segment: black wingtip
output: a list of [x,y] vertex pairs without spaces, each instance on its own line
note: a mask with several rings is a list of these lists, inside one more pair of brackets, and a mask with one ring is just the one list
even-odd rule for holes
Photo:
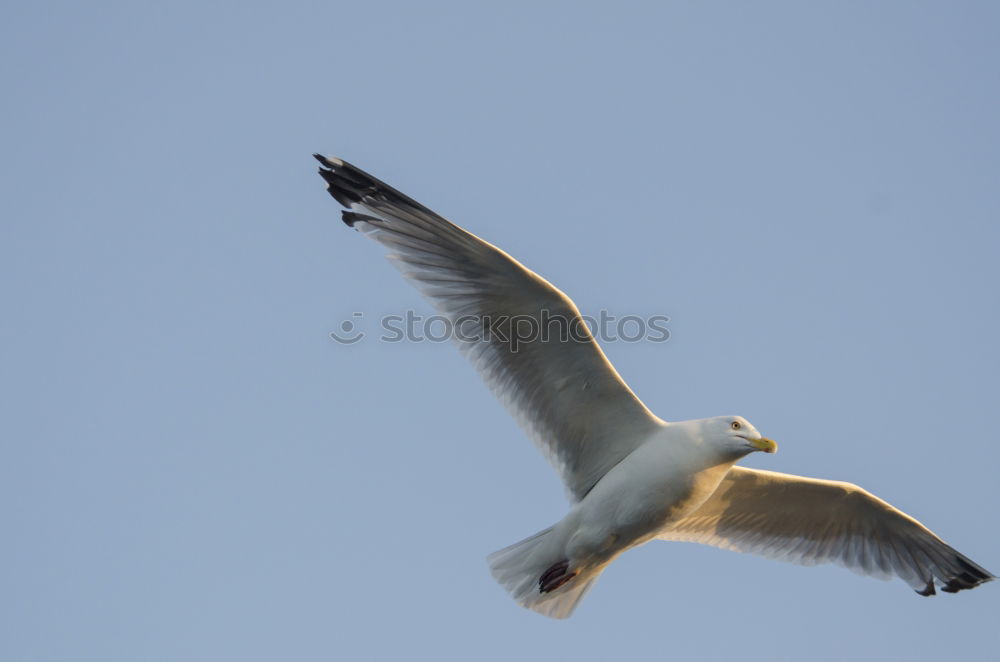
[[411,213],[415,211],[428,215],[436,215],[431,210],[348,162],[335,157],[327,157],[316,153],[312,155],[323,167],[319,168],[319,173],[327,183],[327,190],[342,206],[350,208],[363,203],[368,198],[375,202],[400,209],[401,213]]
[[993,580],[994,576],[988,572],[972,563],[960,558],[958,563],[965,569],[951,578],[940,590],[950,593],[956,593],[959,591],[974,588],[978,585]]
[[353,228],[356,222],[360,220],[359,215],[354,212],[348,211],[342,211],[342,221],[349,227]]
[[[995,579],[993,575],[984,569],[959,555],[955,560],[960,569],[950,574],[946,581],[940,586],[940,590],[947,593],[956,593],[963,590],[968,590]],[[933,579],[929,579],[924,589],[915,591],[920,595],[925,596],[935,595],[935,587]]]
[[342,164],[339,164],[318,153],[314,153],[313,157],[324,166],[327,168],[334,168]]
[[319,154],[312,154],[324,167],[319,168],[318,172],[327,184],[327,191],[340,204],[345,207],[349,207],[361,201],[363,193],[358,190],[357,185],[348,178],[345,163],[338,159],[329,159]]

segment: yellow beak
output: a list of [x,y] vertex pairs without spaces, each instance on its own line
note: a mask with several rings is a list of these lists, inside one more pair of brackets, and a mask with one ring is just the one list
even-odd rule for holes
[[763,438],[749,440],[751,445],[758,450],[768,453],[773,453],[777,451],[778,446],[773,440],[761,437]]

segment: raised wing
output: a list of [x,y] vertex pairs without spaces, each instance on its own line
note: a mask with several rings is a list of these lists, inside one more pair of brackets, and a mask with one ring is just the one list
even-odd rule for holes
[[572,497],[580,500],[605,473],[647,439],[662,424],[631,391],[611,365],[582,320],[574,303],[562,292],[503,252],[345,161],[314,155],[323,166],[320,171],[333,198],[352,211],[343,212],[343,221],[390,249],[389,258],[453,324],[460,347],[492,390],[559,471]]
[[836,562],[859,573],[886,579],[894,575],[901,578],[922,595],[934,595],[936,580],[944,592],[954,592],[971,588],[994,578],[991,574],[948,545],[915,519],[853,484],[737,467],[733,467],[711,498],[695,512],[659,534],[659,539],[695,542],[806,565]]

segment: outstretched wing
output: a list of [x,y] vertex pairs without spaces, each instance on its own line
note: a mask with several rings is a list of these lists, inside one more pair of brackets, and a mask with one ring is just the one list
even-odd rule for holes
[[352,211],[343,211],[343,221],[390,249],[389,258],[453,324],[459,346],[494,392],[559,471],[572,497],[580,500],[605,473],[647,439],[661,423],[630,390],[612,366],[581,319],[574,303],[555,287],[499,249],[477,237],[345,161],[314,155],[323,166],[320,171],[333,198]]
[[916,520],[859,487],[849,483],[815,479],[773,472],[733,467],[712,497],[696,511],[660,533],[658,539],[695,542],[806,565],[835,562],[860,573],[886,579],[896,574],[922,595],[934,595],[935,579],[946,593],[969,589],[994,578],[991,574],[951,547]]

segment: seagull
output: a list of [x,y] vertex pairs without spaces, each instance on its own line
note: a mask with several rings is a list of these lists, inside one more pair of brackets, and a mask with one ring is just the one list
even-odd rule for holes
[[652,540],[689,541],[806,565],[836,562],[858,573],[882,578],[899,577],[923,596],[935,595],[935,585],[950,593],[979,586],[995,577],[939,538],[920,522],[854,484],[740,467],[735,463],[752,452],[774,453],[778,446],[740,415],[668,422],[654,415],[625,384],[585,325],[576,306],[567,295],[502,251],[344,160],[315,154],[330,195],[344,207],[342,222],[385,246],[390,260],[454,326],[460,350],[560,474],[572,502],[568,514],[558,523],[487,557],[491,574],[519,605],[553,618],[568,618],[606,567],[623,552]]

